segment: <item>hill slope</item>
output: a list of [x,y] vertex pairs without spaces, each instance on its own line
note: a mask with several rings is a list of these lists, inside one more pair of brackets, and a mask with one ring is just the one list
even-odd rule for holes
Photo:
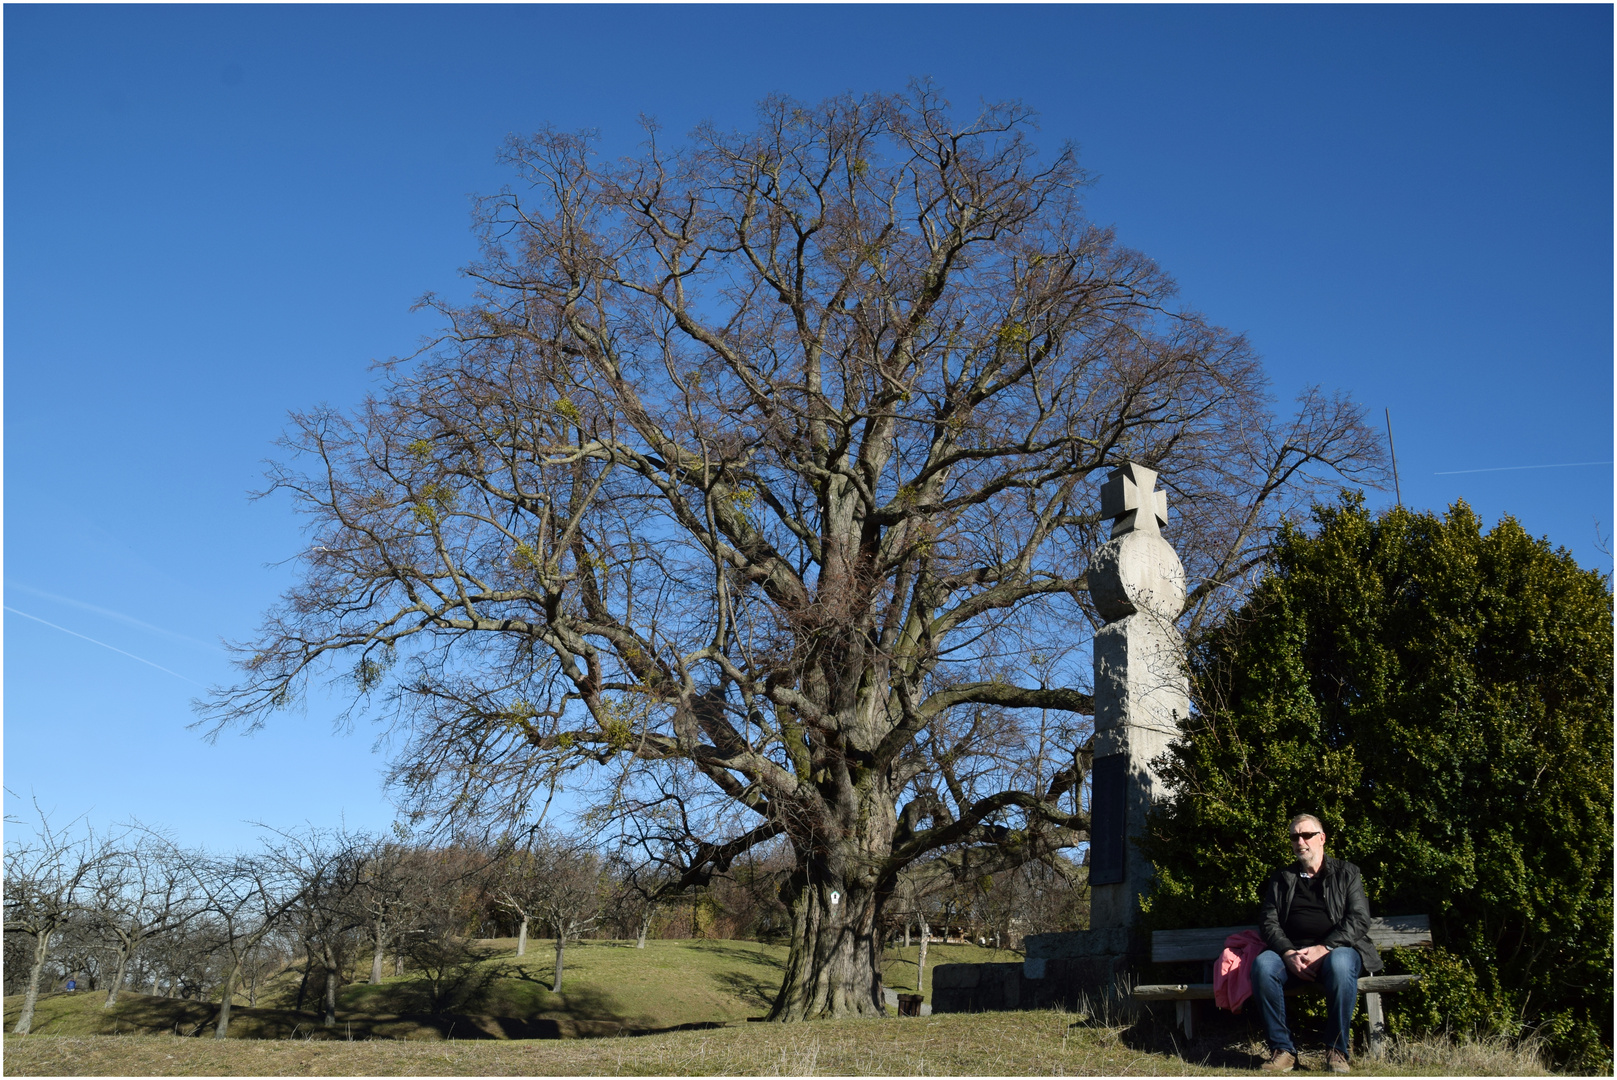
[[[239,996],[233,1009],[230,1033],[233,1038],[458,1039],[560,1038],[657,1031],[738,1021],[765,1015],[778,988],[786,954],[785,947],[742,941],[686,940],[649,941],[642,951],[625,942],[588,941],[568,946],[562,993],[553,993],[553,954],[545,941],[534,942],[519,960],[510,940],[487,941],[488,956],[468,974],[450,1006],[434,1013],[424,980],[414,975],[388,979],[378,985],[351,983],[340,993],[337,1026],[325,1028],[312,992],[301,1010],[294,1010],[298,978],[295,970],[272,982],[253,1009]],[[143,1034],[200,1034],[213,1020],[215,1004],[124,992],[114,1010],[104,1010],[100,992],[44,994],[37,1007],[34,1033],[58,1035]],[[930,947],[923,988],[929,999],[932,970],[940,963],[1019,959],[1016,954],[962,945]],[[887,988],[909,992],[915,989],[915,947],[889,952],[884,978]],[[5,998],[6,1028],[13,1026],[21,997]]]

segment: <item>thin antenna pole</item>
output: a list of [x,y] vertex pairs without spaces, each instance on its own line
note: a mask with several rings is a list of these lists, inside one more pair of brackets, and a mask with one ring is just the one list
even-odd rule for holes
[[1390,418],[1390,408],[1385,409],[1389,447],[1395,483],[1395,492],[1398,505],[1401,509],[1401,489],[1399,482],[1396,455]]

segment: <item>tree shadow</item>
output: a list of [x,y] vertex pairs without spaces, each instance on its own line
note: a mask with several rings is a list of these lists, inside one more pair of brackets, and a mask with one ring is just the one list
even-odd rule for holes
[[773,1006],[780,988],[780,980],[754,976],[744,973],[732,972],[715,976],[715,980],[720,987],[747,1004],[769,1009]]
[[553,993],[554,975],[554,966],[534,965],[547,974],[549,978],[543,978],[533,973],[525,960],[513,958],[491,966],[494,977],[508,979],[541,987]]
[[712,944],[701,949],[704,954],[741,962],[772,968],[785,971],[785,959],[765,953],[725,944]]

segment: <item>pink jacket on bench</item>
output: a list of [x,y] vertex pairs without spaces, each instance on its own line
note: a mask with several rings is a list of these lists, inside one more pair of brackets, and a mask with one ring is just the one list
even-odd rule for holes
[[1256,959],[1268,947],[1256,931],[1243,931],[1227,937],[1225,948],[1215,962],[1214,979],[1214,999],[1217,1007],[1238,1013],[1246,1000],[1252,996],[1251,981],[1252,966]]

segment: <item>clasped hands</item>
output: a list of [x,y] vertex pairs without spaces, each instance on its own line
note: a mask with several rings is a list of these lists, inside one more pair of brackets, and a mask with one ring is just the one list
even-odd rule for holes
[[1319,965],[1331,951],[1329,947],[1321,945],[1315,945],[1284,953],[1283,958],[1289,970],[1299,978],[1305,981],[1316,981],[1319,973]]

